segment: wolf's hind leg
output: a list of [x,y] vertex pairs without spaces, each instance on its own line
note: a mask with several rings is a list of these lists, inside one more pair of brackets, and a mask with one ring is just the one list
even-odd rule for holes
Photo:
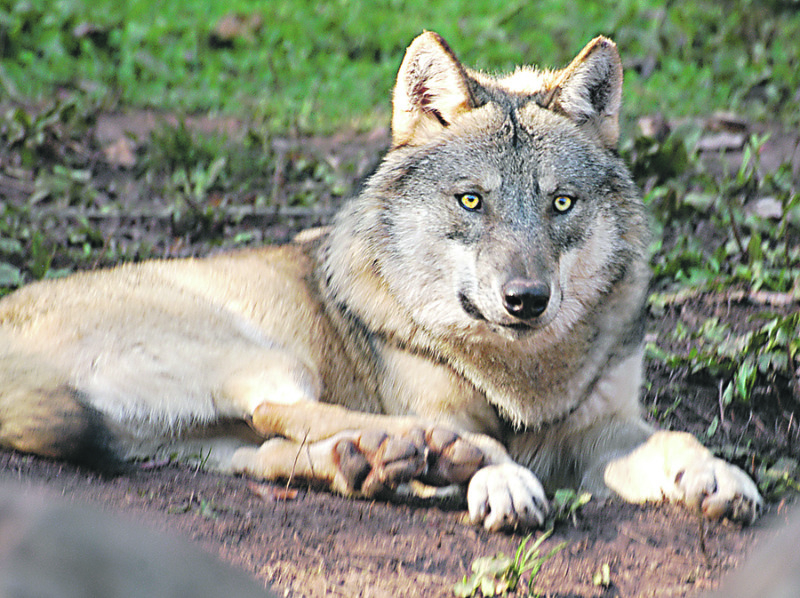
[[421,450],[419,436],[422,430],[412,430],[408,435],[391,435],[374,431],[343,431],[323,440],[307,442],[283,438],[275,438],[267,441],[257,448],[242,447],[234,455],[230,466],[235,471],[259,478],[273,480],[306,480],[323,484],[332,490],[348,496],[370,497],[421,475],[426,467],[425,451]]
[[394,488],[399,484],[414,478],[435,486],[466,483],[481,466],[495,459],[494,453],[504,450],[490,439],[477,435],[464,436],[444,426],[431,424],[418,418],[365,413],[334,405],[309,401],[287,404],[264,402],[251,413],[251,426],[264,437],[279,436],[283,438],[267,441],[261,448],[240,451],[234,460],[234,469],[264,478],[287,478],[292,475],[285,465],[288,459],[294,469],[294,476],[318,480],[347,495],[373,495],[383,488]]
[[103,415],[90,406],[85,396],[67,382],[66,377],[56,370],[39,361],[33,356],[18,356],[7,354],[0,357],[0,446],[53,458],[65,459],[91,466],[101,471],[114,472],[122,466],[116,453],[115,440]]

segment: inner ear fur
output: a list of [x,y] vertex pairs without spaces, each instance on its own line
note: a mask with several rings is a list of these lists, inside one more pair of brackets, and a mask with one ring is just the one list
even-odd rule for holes
[[564,114],[579,125],[591,128],[605,146],[613,148],[617,146],[619,135],[619,114],[621,105],[623,74],[621,62],[615,42],[605,37],[599,36],[590,42],[565,69],[556,72],[546,90],[541,93],[539,102],[542,106]]
[[414,39],[408,48],[398,74],[393,96],[392,141],[394,146],[418,144],[447,126],[457,117],[475,107],[470,91],[466,71],[442,37],[432,32],[425,32]]

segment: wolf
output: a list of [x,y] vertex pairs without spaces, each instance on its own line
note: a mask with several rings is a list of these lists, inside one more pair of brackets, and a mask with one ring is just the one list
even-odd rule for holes
[[30,284],[0,301],[0,446],[113,470],[120,463],[167,454],[203,455],[203,462],[220,470],[271,480],[303,479],[348,496],[372,497],[413,487],[464,487],[470,519],[490,530],[543,525],[548,509],[547,492],[567,485],[636,502],[680,500],[710,516],[753,521],[763,501],[744,471],[715,457],[688,433],[655,430],[643,420],[638,400],[642,383],[644,312],[649,280],[647,219],[639,192],[617,151],[623,70],[615,43],[602,36],[591,41],[565,69],[520,68],[508,75],[494,76],[465,68],[441,36],[425,31],[408,46],[394,87],[391,147],[375,172],[327,228],[302,234],[292,243],[193,259],[147,261]]

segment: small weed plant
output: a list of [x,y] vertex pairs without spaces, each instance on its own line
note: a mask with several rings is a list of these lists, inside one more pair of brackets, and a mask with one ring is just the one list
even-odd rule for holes
[[[486,598],[505,595],[517,591],[522,583],[526,588],[528,596],[537,596],[534,581],[543,564],[566,546],[565,542],[558,544],[545,554],[540,553],[541,544],[552,534],[552,529],[540,535],[529,547],[530,535],[522,540],[513,558],[500,553],[492,557],[480,557],[472,563],[473,574],[455,585],[452,593],[461,598],[479,596]],[[523,578],[527,573],[527,581]]]
[[[455,585],[453,591],[456,596],[464,597],[480,595],[484,597],[501,596],[516,591],[523,582],[528,596],[537,596],[534,582],[543,564],[566,546],[566,542],[559,543],[546,554],[541,554],[540,549],[542,544],[552,533],[555,525],[560,522],[569,521],[575,524],[579,510],[591,500],[591,494],[584,492],[579,493],[572,489],[560,489],[555,492],[551,502],[549,515],[546,522],[548,530],[542,534],[529,546],[530,535],[522,540],[513,558],[500,553],[492,557],[479,557],[472,564],[473,574]],[[527,582],[523,581],[523,574],[527,574]]]
[[577,516],[581,508],[587,504],[591,499],[591,494],[587,492],[577,492],[571,488],[564,488],[555,491],[550,507],[550,511],[548,519],[549,527],[552,528],[557,522],[568,521],[577,526]]
[[[669,307],[707,295],[764,306],[762,311],[745,322],[722,322],[714,316],[689,331],[680,321],[669,337],[648,346],[648,355],[672,368],[687,368],[691,374],[702,374],[721,380],[720,395],[722,407],[737,401],[748,405],[756,388],[783,388],[800,400],[798,372],[800,353],[800,310],[790,308],[800,300],[800,193],[795,189],[788,162],[772,172],[765,172],[759,157],[767,136],[752,136],[745,145],[741,163],[735,173],[712,177],[703,173],[696,158],[689,188],[678,178],[651,189],[648,199],[660,222],[660,239],[654,246],[655,279],[658,290],[650,298],[650,310],[657,318]],[[666,350],[663,346],[690,347],[683,351]],[[705,223],[703,233],[698,235],[697,222]],[[716,428],[712,422],[711,436]]]

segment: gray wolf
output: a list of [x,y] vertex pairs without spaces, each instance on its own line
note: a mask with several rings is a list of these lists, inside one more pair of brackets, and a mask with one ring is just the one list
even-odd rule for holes
[[361,193],[343,207],[330,228],[302,235],[291,244],[197,259],[145,262],[28,285],[0,301],[0,446],[99,466],[162,454],[201,454],[207,466],[266,479],[303,478],[349,496],[373,496],[418,482],[429,486],[465,485],[470,517],[490,529],[542,525],[548,508],[546,490],[578,485],[599,496],[614,493],[629,501],[681,500],[711,517],[754,518],[762,499],[745,472],[717,458],[686,433],[655,431],[642,420],[638,401],[642,379],[644,306],[648,287],[648,226],[639,193],[617,151],[623,70],[615,44],[602,36],[589,43],[564,70],[524,68],[498,78],[464,68],[441,37],[428,31],[411,42],[400,68],[393,94],[392,147]]

